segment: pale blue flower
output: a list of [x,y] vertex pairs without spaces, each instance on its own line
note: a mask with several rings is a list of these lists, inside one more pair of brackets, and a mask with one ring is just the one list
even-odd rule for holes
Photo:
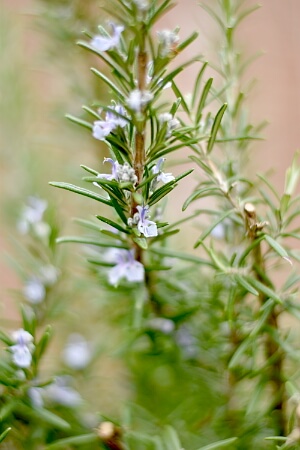
[[120,25],[118,26],[113,23],[111,23],[112,28],[113,32],[111,36],[98,35],[93,38],[91,42],[91,46],[95,48],[99,52],[111,50],[119,46],[121,34],[125,27]]
[[118,174],[117,172],[118,162],[113,160],[112,158],[104,158],[104,162],[109,162],[112,166],[112,170],[111,174],[99,174],[98,176],[99,178],[103,178],[109,180],[117,180]]
[[[114,130],[118,127],[122,127],[123,128],[127,125],[127,121],[121,116],[126,116],[126,109],[121,105],[117,104],[112,106],[106,113],[105,120],[98,120],[94,122],[93,127],[93,137],[99,140],[103,140]],[[114,114],[114,111],[116,111],[119,115]]]
[[42,281],[37,277],[30,277],[25,284],[23,291],[24,296],[30,303],[35,304],[39,304],[45,299],[46,291],[45,287]]
[[29,233],[30,228],[35,226],[42,222],[43,215],[47,207],[47,201],[41,199],[37,197],[31,196],[27,199],[27,203],[22,210],[21,217],[17,225],[19,231],[23,234]]
[[137,227],[140,232],[141,233],[146,237],[153,237],[158,235],[156,223],[152,221],[149,220],[149,206],[147,205],[145,206],[137,206],[138,214],[138,218]]
[[143,264],[135,260],[132,251],[124,250],[120,250],[116,256],[116,265],[110,270],[108,275],[109,283],[114,286],[118,285],[121,279],[125,279],[130,282],[142,282],[145,276],[145,272]]
[[49,385],[44,388],[44,395],[45,399],[46,399],[52,403],[60,405],[71,408],[77,407],[82,403],[82,399],[79,393],[69,385],[72,377],[64,376],[60,376],[55,379],[54,383]]
[[23,329],[19,329],[12,334],[12,338],[16,344],[9,347],[12,354],[12,360],[18,367],[22,368],[26,368],[30,367],[32,360],[32,353],[35,347],[33,343],[33,336],[28,332]]
[[161,169],[164,163],[165,159],[166,158],[160,158],[157,163],[152,169],[153,174],[157,174],[157,176],[155,179],[155,183],[160,181],[165,184],[176,179],[175,178],[172,174],[173,173],[163,173]]
[[[120,104],[116,104],[116,105],[111,106],[109,110],[106,113],[106,121],[110,123],[113,123],[115,127],[119,126],[123,128],[128,124],[127,120],[120,116],[122,116],[126,117],[126,112],[125,108],[121,105]],[[118,114],[116,115],[115,113],[114,115],[114,111]]]
[[102,120],[98,120],[100,121],[95,121],[93,125],[93,131],[92,133],[94,138],[100,140],[105,140],[106,137],[112,132],[115,127],[113,123]]
[[64,363],[69,367],[74,370],[81,370],[85,368],[90,362],[92,357],[92,351],[90,343],[81,335],[76,333],[70,335],[68,339],[67,344],[64,349],[62,355]]
[[29,398],[33,407],[37,408],[41,408],[44,406],[43,395],[43,388],[37,387],[30,387],[27,392]]

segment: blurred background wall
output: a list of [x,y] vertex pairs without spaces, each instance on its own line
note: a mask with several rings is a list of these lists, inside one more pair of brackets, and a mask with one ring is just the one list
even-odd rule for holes
[[[74,198],[71,207],[64,195],[48,187],[48,180],[70,180],[82,175],[78,168],[81,163],[94,165],[100,169],[103,157],[99,144],[90,137],[65,121],[64,112],[78,113],[80,106],[92,100],[92,84],[95,80],[90,76],[91,56],[84,53],[73,44],[80,36],[89,15],[96,21],[88,28],[95,30],[95,24],[103,22],[103,17],[98,7],[99,1],[45,0],[1,0],[1,13],[0,122],[0,154],[1,222],[0,245],[2,256],[0,263],[0,282],[3,300],[8,299],[7,288],[18,286],[18,281],[3,254],[11,249],[11,242],[15,233],[14,229],[21,206],[27,195],[36,194],[54,200],[62,211],[62,222],[71,213],[82,215],[82,200]],[[266,119],[270,123],[264,131],[265,140],[252,145],[253,158],[252,165],[253,171],[263,171],[274,167],[276,184],[282,188],[285,170],[300,142],[300,36],[299,32],[300,0],[261,0],[262,7],[246,20],[239,33],[240,45],[249,55],[261,49],[265,54],[254,62],[247,73],[247,78],[255,77],[257,84],[247,103],[255,122]],[[185,38],[192,30],[198,30],[200,34],[196,44],[186,51],[184,59],[192,55],[194,51],[204,54],[208,60],[215,58],[216,47],[218,39],[216,26],[195,0],[178,0],[177,5],[164,20],[161,28],[173,28],[180,26],[180,37]],[[189,93],[190,79],[186,76],[180,81],[183,92]],[[187,193],[181,192],[180,197],[183,203]],[[77,14],[77,23],[71,20],[72,14]],[[253,5],[254,1],[248,0],[249,5]],[[190,70],[189,75],[192,80],[193,74]]]

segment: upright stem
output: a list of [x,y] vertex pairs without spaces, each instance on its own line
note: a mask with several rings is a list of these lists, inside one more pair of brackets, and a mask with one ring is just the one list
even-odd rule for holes
[[[143,176],[146,156],[145,151],[145,139],[146,121],[144,117],[141,121],[139,121],[136,128],[135,137],[135,142],[134,167],[135,173],[137,177],[137,184],[141,183]],[[138,51],[137,62],[137,76],[138,88],[142,93],[145,89],[146,85],[147,68],[148,56],[145,50],[145,35],[142,29],[141,38],[142,42],[141,43]],[[136,260],[142,262],[142,249],[135,243],[135,256]],[[137,203],[133,195],[132,197],[131,204],[131,217],[133,217],[136,211]]]
[[[265,344],[265,353],[268,364],[268,376],[273,388],[273,395],[275,400],[274,404],[275,420],[278,434],[284,435],[286,430],[284,405],[285,406],[283,374],[283,370],[284,356],[280,347],[276,341],[273,338],[270,333],[267,333]],[[260,243],[253,249],[253,267],[256,279],[268,287],[270,287],[263,276],[266,272],[265,262],[262,253],[261,245]],[[257,237],[257,232],[260,225],[257,221],[256,211],[254,205],[247,203],[244,208],[246,220],[246,226],[249,238],[254,241]],[[267,326],[271,329],[278,331],[279,327],[278,319],[279,313],[275,306],[267,319]],[[266,295],[260,292],[259,297],[259,302],[262,307],[268,299]]]

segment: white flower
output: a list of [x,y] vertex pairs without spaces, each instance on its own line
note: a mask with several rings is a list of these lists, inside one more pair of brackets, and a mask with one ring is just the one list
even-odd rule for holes
[[82,402],[82,398],[76,390],[69,386],[70,381],[70,377],[64,376],[59,376],[61,377],[56,377],[55,382],[44,388],[44,397],[51,402],[60,405],[67,407],[72,408],[78,407]]
[[33,343],[33,336],[29,333],[23,329],[20,329],[12,333],[12,337],[16,344],[17,345],[10,346],[10,350],[12,353],[12,360],[18,367],[22,368],[26,368],[30,367],[32,360],[32,353],[35,347]]
[[158,32],[158,37],[160,45],[160,53],[161,57],[166,57],[173,53],[176,49],[177,45],[179,41],[179,37],[176,31],[167,30],[163,30]]
[[48,265],[40,268],[39,272],[40,276],[43,281],[44,285],[48,286],[52,286],[53,285],[57,282],[59,275],[59,270],[53,266],[52,265]]
[[32,405],[36,408],[41,408],[44,406],[43,395],[42,397],[43,391],[43,389],[42,388],[34,387],[30,387],[27,392],[28,395],[30,399]]
[[225,227],[224,223],[219,223],[212,229],[211,234],[211,236],[219,240],[220,240],[224,239],[225,235]]
[[151,319],[148,324],[150,328],[150,329],[160,331],[165,334],[169,334],[174,331],[175,327],[175,325],[173,321],[172,320],[160,317],[156,317],[156,318]]
[[162,124],[167,123],[167,127],[166,136],[168,139],[172,134],[173,130],[177,128],[178,127],[180,123],[178,119],[174,118],[170,113],[163,113],[159,115],[159,122]]
[[125,250],[120,250],[117,255],[117,262],[115,266],[110,270],[108,275],[109,283],[114,286],[118,285],[120,280],[124,278],[130,282],[141,282],[144,280],[145,272],[143,264],[135,260],[131,251]]
[[83,336],[77,333],[74,333],[69,336],[67,343],[63,351],[62,356],[65,364],[72,369],[76,370],[80,370],[85,368],[90,362],[92,357],[91,345],[87,342]]
[[140,232],[141,233],[146,237],[153,237],[158,235],[156,223],[148,219],[149,215],[148,213],[149,209],[148,205],[144,206],[137,206],[138,214],[138,218],[137,227]]
[[23,291],[24,296],[29,302],[33,304],[37,304],[41,303],[44,299],[46,294],[45,286],[44,285],[40,279],[36,277],[30,277],[25,284]]
[[47,201],[38,198],[33,196],[30,196],[27,201],[27,203],[22,211],[21,217],[17,225],[19,231],[23,234],[28,233],[31,227],[41,222],[45,211],[47,208]]
[[165,160],[164,158],[160,158],[157,163],[152,169],[152,171],[154,174],[158,174],[156,178],[153,180],[152,185],[152,190],[154,190],[156,183],[160,181],[165,184],[176,179],[175,178],[172,174],[173,173],[165,173],[161,171],[161,168]]
[[112,36],[110,36],[98,35],[93,38],[90,44],[93,47],[99,52],[111,50],[114,48],[119,46],[121,33],[123,32],[124,28],[124,26],[117,26],[113,23],[111,23],[112,28],[113,32]]
[[153,95],[150,91],[146,90],[145,91],[141,91],[138,89],[134,89],[136,90],[131,91],[128,98],[126,102],[129,108],[134,111],[138,113],[140,113],[145,106],[153,99]]
[[140,11],[144,11],[148,10],[149,6],[149,0],[133,0],[133,4],[134,2]]
[[100,140],[104,140],[112,131],[115,128],[114,124],[106,121],[100,120],[102,121],[95,121],[93,125],[93,131],[92,133],[94,138]]

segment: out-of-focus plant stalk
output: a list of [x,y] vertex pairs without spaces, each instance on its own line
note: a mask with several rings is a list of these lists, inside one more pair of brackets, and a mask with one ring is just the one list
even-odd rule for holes
[[[273,329],[278,334],[279,327],[278,318],[280,313],[274,305],[266,323],[267,334],[265,340],[265,353],[267,368],[267,375],[269,380],[272,385],[272,392],[274,400],[272,405],[273,409],[276,414],[274,418],[278,434],[285,435],[287,427],[284,408],[285,402],[285,393],[283,371],[284,356],[282,350],[270,333]],[[269,288],[267,271],[264,258],[260,242],[253,248],[253,271],[257,280]],[[254,242],[258,237],[257,232],[261,230],[264,224],[260,224],[257,219],[256,209],[254,205],[247,202],[244,208],[246,221],[247,234],[249,239]],[[261,308],[267,302],[268,298],[265,293],[259,292],[259,301]]]

